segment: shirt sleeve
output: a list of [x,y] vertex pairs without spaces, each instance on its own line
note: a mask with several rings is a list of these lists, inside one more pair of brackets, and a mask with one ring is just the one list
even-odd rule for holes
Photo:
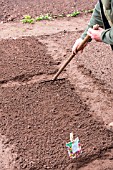
[[86,37],[88,29],[91,28],[93,28],[93,25],[98,24],[99,26],[103,28],[104,26],[103,27],[103,22],[101,17],[100,6],[99,2],[98,2],[95,7],[92,15],[89,23],[88,24],[88,25],[84,32],[81,36],[82,40],[83,39]]
[[106,30],[102,32],[101,37],[102,41],[107,44],[113,45],[113,27],[112,27],[108,29],[106,29]]

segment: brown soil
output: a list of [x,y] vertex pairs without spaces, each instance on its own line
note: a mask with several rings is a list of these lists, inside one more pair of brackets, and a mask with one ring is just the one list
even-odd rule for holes
[[66,0],[62,1],[63,0],[54,0],[50,1],[46,0],[26,0],[17,0],[19,1],[13,0],[1,0],[0,3],[0,21],[9,21],[18,20],[22,19],[23,15],[30,15],[33,17],[39,16],[39,15],[43,14],[43,15],[48,13],[51,14],[55,15],[66,14],[71,13],[76,10],[85,10],[94,8],[94,6],[96,2],[96,0],[91,0],[90,4],[87,5],[87,1],[85,0],[84,2],[81,0],[69,0],[71,1]]
[[[50,74],[54,73],[58,70],[54,69],[54,65],[56,65],[58,64],[53,61],[55,60],[50,59],[49,55],[46,55],[45,45],[42,45],[42,44],[38,42],[38,39],[30,38],[20,38],[22,39],[14,40],[2,40],[0,43],[1,50],[0,53],[2,54],[0,59],[2,64],[0,68],[1,75],[0,76],[0,82],[3,83],[12,80],[19,80],[30,79],[28,78],[35,76],[33,75]],[[9,66],[10,63],[10,68]]]
[[[113,78],[112,74],[113,70],[113,61],[112,52],[109,46],[102,43],[91,42],[85,49],[83,53],[78,54],[70,63],[59,77],[60,79],[54,82],[50,81],[66,58],[71,54],[71,48],[74,42],[81,34],[90,18],[90,14],[88,15],[83,14],[82,18],[79,16],[75,18],[61,18],[61,19],[48,22],[44,21],[31,25],[23,25],[20,23],[11,23],[0,24],[0,99],[0,170],[42,170],[46,169],[59,170],[113,170],[113,133],[106,129],[106,125],[113,120]],[[55,0],[50,3],[43,1],[36,2],[24,1],[23,3],[19,0],[18,3],[14,1],[9,2],[7,1],[1,1],[3,7],[5,8],[0,9],[6,11],[6,15],[2,14],[1,20],[7,21],[9,16],[15,14],[15,19],[18,20],[27,11],[31,15],[35,16],[48,11],[55,14],[71,12],[74,1],[57,1],[55,4]],[[65,146],[69,139],[70,132],[74,132],[74,137],[79,137],[81,142],[82,149],[82,153],[78,159],[70,159]],[[94,7],[95,1],[91,1],[90,5],[87,5],[87,1],[85,0],[82,4],[81,1],[76,1],[76,8],[81,10],[86,9],[90,9]],[[55,6],[53,11],[54,4]]]

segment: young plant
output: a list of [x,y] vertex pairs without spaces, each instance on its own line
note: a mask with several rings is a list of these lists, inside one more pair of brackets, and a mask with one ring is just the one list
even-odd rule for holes
[[47,15],[41,15],[36,18],[36,21],[47,20],[51,20],[52,18],[50,14],[45,14]]
[[67,15],[67,17],[75,17],[81,13],[79,11],[75,11],[72,13]]
[[28,23],[33,24],[35,21],[36,20],[29,15],[25,15],[23,19],[21,20],[23,24],[24,23]]

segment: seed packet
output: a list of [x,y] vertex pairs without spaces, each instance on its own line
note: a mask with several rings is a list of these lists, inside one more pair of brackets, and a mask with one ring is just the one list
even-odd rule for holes
[[79,138],[77,136],[77,138],[73,140],[73,133],[70,133],[70,142],[66,144],[66,145],[68,152],[70,158],[78,158],[79,156],[82,152]]

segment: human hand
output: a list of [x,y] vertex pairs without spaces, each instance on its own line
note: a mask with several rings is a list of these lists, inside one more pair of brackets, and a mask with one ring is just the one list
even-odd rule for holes
[[[84,39],[80,38],[76,40],[72,48],[72,53],[76,53],[75,54],[77,53],[77,49],[81,44],[83,41],[83,40]],[[84,47],[88,44],[86,43],[80,51],[83,52]]]
[[91,38],[92,39],[96,40],[94,41],[102,42],[101,37],[101,35],[104,30],[104,28],[103,30],[100,26],[97,30],[90,28],[88,29],[87,33]]

